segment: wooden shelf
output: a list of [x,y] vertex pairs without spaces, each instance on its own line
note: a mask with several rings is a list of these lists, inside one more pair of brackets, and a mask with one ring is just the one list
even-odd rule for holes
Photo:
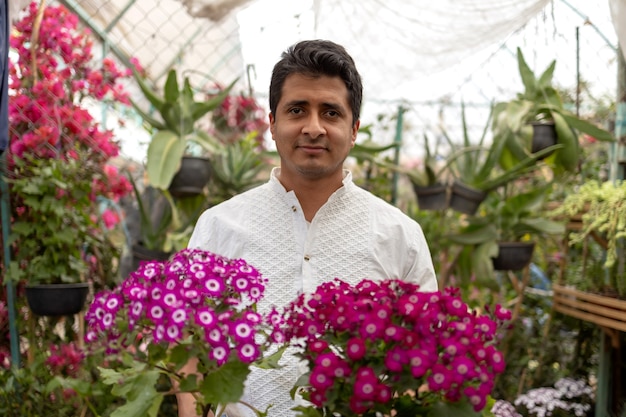
[[603,327],[626,332],[626,301],[611,297],[580,291],[572,288],[554,284],[553,289],[554,294],[553,299],[555,311],[596,324]]

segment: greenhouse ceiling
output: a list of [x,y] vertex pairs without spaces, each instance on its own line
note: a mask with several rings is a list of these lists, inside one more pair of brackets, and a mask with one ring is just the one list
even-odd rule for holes
[[[363,72],[367,92],[381,101],[399,99],[409,91],[418,91],[433,84],[429,78],[451,79],[460,72],[470,70],[492,54],[495,48],[539,16],[545,20],[553,18],[559,7],[578,13],[583,25],[587,14],[599,8],[591,5],[594,1],[558,0],[443,0],[437,2],[418,0],[311,0],[305,1],[259,0],[59,0],[77,14],[104,41],[105,53],[112,52],[126,64],[131,57],[136,58],[157,84],[171,68],[225,84],[239,77],[242,87],[265,91],[271,66],[288,45],[300,39],[313,37],[332,39],[344,44],[355,57]],[[626,22],[626,0],[598,0],[605,11],[610,4],[612,22],[588,20],[607,43],[616,43],[616,32],[624,37],[624,25],[620,28],[615,22]],[[24,1],[15,0],[11,5],[25,5]]]

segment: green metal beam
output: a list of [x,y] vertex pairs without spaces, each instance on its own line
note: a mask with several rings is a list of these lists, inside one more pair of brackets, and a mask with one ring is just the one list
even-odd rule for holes
[[[9,325],[10,347],[12,366],[17,368],[21,366],[19,342],[19,337],[17,329],[17,324],[15,300],[15,288],[13,282],[7,280],[5,284],[6,291]],[[10,231],[10,209],[9,190],[3,175],[0,175],[0,205],[2,226],[3,258],[5,269],[8,269],[11,260],[10,251],[10,246],[7,244]],[[6,152],[4,152],[0,162],[1,172],[6,172]]]
[[107,26],[104,30],[108,34],[117,24],[130,8],[131,7],[136,3],[136,0],[130,0],[126,5],[118,14]]
[[101,41],[107,44],[113,54],[128,68],[133,68],[133,66],[128,55],[121,50],[109,37],[107,32],[93,21],[86,11],[74,0],[58,0],[70,10],[77,15],[82,22],[91,29],[93,33],[101,39]]

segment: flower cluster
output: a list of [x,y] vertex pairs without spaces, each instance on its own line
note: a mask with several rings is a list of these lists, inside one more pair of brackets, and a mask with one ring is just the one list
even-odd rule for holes
[[77,347],[75,343],[68,343],[70,344],[55,345],[51,345],[50,350],[50,355],[46,360],[46,365],[48,365],[52,373],[56,375],[61,375],[71,377],[77,377],[82,363],[84,359],[84,353]]
[[133,341],[120,336],[129,332],[137,332],[145,337],[147,330],[152,341],[156,343],[179,343],[189,334],[199,337],[210,346],[209,357],[219,366],[227,361],[233,350],[242,362],[250,363],[260,356],[260,348],[255,339],[257,325],[264,323],[262,316],[249,308],[261,298],[264,292],[265,280],[259,272],[242,260],[232,260],[199,250],[186,249],[177,253],[169,261],[144,263],[117,288],[97,294],[86,316],[89,329],[86,336],[88,342],[94,342],[100,335],[106,335],[112,348],[120,340]]
[[[23,18],[15,24],[10,41],[11,48],[16,52],[16,58],[10,61],[9,85],[12,97],[9,102],[10,136],[9,166],[13,158],[22,158],[26,155],[38,158],[76,158],[84,151],[90,151],[90,160],[101,165],[105,180],[99,180],[93,187],[103,194],[108,194],[117,200],[133,191],[128,180],[109,164],[109,160],[119,154],[119,146],[113,136],[113,131],[104,129],[91,114],[89,108],[94,102],[106,101],[110,103],[129,105],[129,98],[121,83],[123,79],[130,76],[130,70],[120,70],[111,59],[105,58],[96,66],[92,51],[93,43],[87,29],[80,28],[78,18],[63,6],[46,6],[32,1]],[[40,6],[44,8],[39,22],[37,18]]]
[[536,417],[565,416],[586,416],[591,409],[591,403],[593,402],[594,392],[592,388],[583,380],[575,380],[571,378],[563,378],[554,383],[554,387],[544,387],[532,389],[516,398],[514,402],[516,408],[523,411],[525,415]]
[[258,104],[254,97],[247,97],[243,95],[229,95],[223,100],[221,104],[212,114],[212,120],[216,134],[223,142],[230,143],[237,141],[251,133],[255,133],[254,139],[261,149],[264,147],[264,134],[269,126],[266,120],[266,112],[264,108]]
[[308,383],[301,394],[316,408],[328,414],[351,415],[357,414],[372,415],[377,412],[387,415],[402,411],[406,415],[419,415],[436,403],[457,403],[464,399],[475,411],[482,410],[493,387],[495,375],[502,372],[505,366],[503,355],[496,347],[498,330],[510,319],[510,312],[498,306],[492,314],[481,315],[470,310],[460,297],[458,289],[449,288],[441,292],[419,292],[419,286],[398,280],[387,280],[379,282],[364,280],[354,287],[339,279],[319,285],[312,295],[302,295],[287,307],[281,324],[287,340],[301,348],[299,355],[310,365]]
[[[138,366],[134,363],[124,362],[111,366],[124,369],[128,384],[142,384],[141,380],[129,378],[128,372],[158,372],[164,374],[195,395],[198,403],[206,407],[238,401],[243,392],[243,386],[251,363],[261,359],[264,352],[272,343],[270,319],[256,312],[256,304],[263,297],[266,280],[256,269],[240,259],[230,259],[199,249],[184,249],[174,254],[169,260],[144,262],[117,287],[97,293],[85,316],[87,323],[86,341],[93,347],[103,346],[110,354],[112,365],[116,358],[123,358],[130,353],[134,360],[147,365]],[[197,375],[181,374],[181,367],[189,361],[198,359]],[[220,382],[224,372],[228,374],[229,386],[215,390],[213,375]],[[155,390],[154,399],[156,404],[158,395]]]

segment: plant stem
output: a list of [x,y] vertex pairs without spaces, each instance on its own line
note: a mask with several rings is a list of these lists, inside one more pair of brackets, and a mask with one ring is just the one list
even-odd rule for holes
[[31,37],[31,44],[30,48],[33,83],[33,87],[36,83],[37,79],[37,51],[40,29],[41,23],[43,16],[45,8],[45,0],[41,0],[33,26]]

